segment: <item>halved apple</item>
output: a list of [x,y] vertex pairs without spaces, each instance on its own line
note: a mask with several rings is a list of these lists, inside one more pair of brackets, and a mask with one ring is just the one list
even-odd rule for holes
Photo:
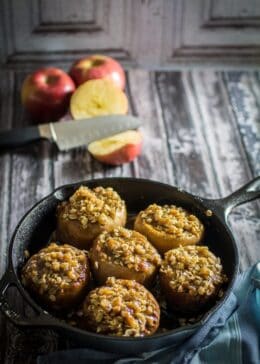
[[88,150],[92,155],[96,159],[106,164],[115,165],[119,165],[124,163],[128,163],[138,156],[141,152],[143,138],[141,132],[139,131],[130,130],[122,133],[117,134],[113,136],[93,142],[88,145]]
[[128,102],[126,94],[110,80],[104,79],[97,79],[88,81],[79,86],[73,94],[71,98],[70,105],[70,111],[74,119],[80,119],[97,116],[103,115],[122,114],[126,114],[128,109]]

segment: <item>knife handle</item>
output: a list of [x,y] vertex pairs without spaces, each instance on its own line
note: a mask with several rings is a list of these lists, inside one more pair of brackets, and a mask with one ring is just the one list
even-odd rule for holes
[[33,126],[34,127],[17,128],[10,130],[0,132],[0,150],[12,149],[18,147],[20,147],[32,142],[37,141],[42,138],[41,137],[38,128],[39,127]]

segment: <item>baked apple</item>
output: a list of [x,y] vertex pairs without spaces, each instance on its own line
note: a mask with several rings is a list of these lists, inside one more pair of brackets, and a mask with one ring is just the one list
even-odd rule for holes
[[152,204],[138,214],[134,224],[134,229],[147,237],[150,242],[156,247],[158,251],[162,254],[171,249],[182,245],[197,244],[202,240],[204,233],[204,226],[197,217],[186,210],[180,207],[173,205],[168,205],[160,206],[156,204]]
[[186,245],[175,249],[170,250],[166,253],[160,269],[160,281],[162,290],[166,297],[169,308],[184,313],[196,313],[201,311],[211,302],[215,299],[221,286],[227,279],[224,273],[220,260],[205,246]]
[[117,278],[132,279],[144,285],[150,285],[153,281],[161,262],[161,257],[154,247],[150,244],[146,238],[138,232],[121,227],[117,227],[111,231],[101,233],[96,239],[89,253],[93,275],[99,284],[104,284],[109,276],[113,276]]
[[150,292],[143,286],[137,282],[132,280],[115,279],[114,277],[110,277],[104,286],[92,290],[88,295],[83,305],[83,312],[82,323],[85,328],[97,333],[118,336],[135,337],[152,335],[156,332],[159,326],[160,318],[160,309],[156,300]]
[[89,249],[93,243],[94,239],[104,230],[108,231],[117,226],[124,226],[126,222],[126,217],[127,215],[125,203],[115,191],[111,188],[97,187],[93,189],[83,186],[81,186],[68,200],[61,203],[57,209],[57,236],[58,240],[64,243],[68,242],[77,247],[83,249]]
[[27,262],[22,271],[22,283],[40,300],[46,304],[51,308],[57,310],[70,308],[74,305],[79,303],[84,297],[90,280],[90,272],[88,260],[85,252],[67,244],[63,245],[59,245],[52,243],[32,256]]

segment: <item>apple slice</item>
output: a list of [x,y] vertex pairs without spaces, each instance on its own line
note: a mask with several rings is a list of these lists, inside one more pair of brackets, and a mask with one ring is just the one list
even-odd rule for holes
[[126,114],[128,109],[128,101],[125,93],[114,84],[111,80],[103,79],[98,79],[96,80],[91,80],[84,83],[76,89],[71,98],[70,105],[70,110],[72,115],[74,119],[79,119],[103,115],[120,114]]
[[130,130],[122,133],[117,134],[113,136],[93,142],[88,145],[88,150],[92,155],[96,159],[106,164],[114,165],[118,165],[132,161],[135,158],[141,153],[142,143],[143,140],[142,135],[139,131]]

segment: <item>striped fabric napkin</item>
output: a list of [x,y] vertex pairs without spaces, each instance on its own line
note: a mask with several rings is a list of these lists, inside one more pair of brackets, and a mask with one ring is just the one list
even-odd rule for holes
[[233,292],[223,306],[193,335],[185,342],[176,348],[168,347],[152,352],[142,354],[136,357],[123,357],[117,354],[106,353],[90,349],[77,349],[66,351],[61,351],[38,357],[37,364],[69,364],[73,363],[82,364],[135,364],[207,364],[260,364],[260,261],[258,263],[243,273],[239,275]]

